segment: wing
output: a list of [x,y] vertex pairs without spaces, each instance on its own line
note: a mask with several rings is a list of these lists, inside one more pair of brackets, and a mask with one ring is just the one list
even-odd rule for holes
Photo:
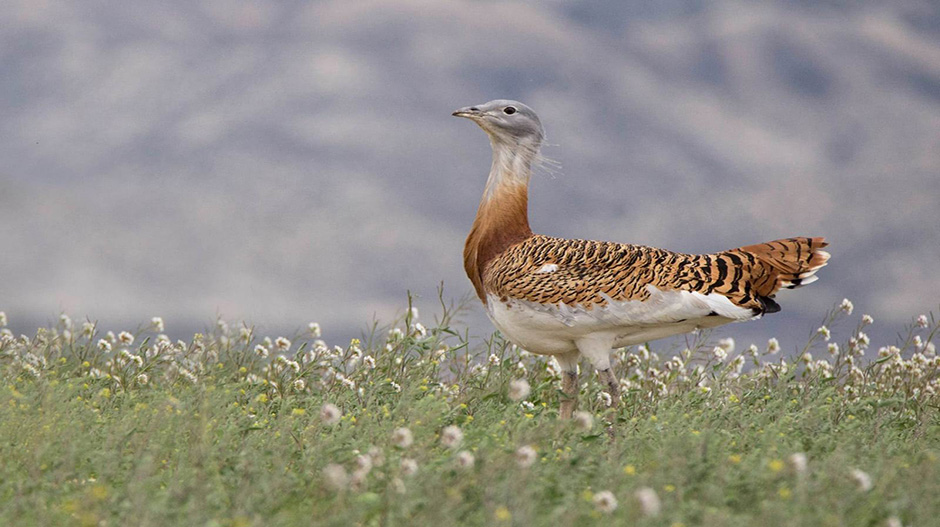
[[818,249],[826,245],[822,238],[793,238],[706,255],[689,255],[644,246],[583,240],[569,240],[544,236],[534,236],[510,247],[488,264],[483,277],[486,291],[499,298],[511,298],[543,305],[562,305],[590,310],[593,306],[655,304],[660,308],[643,317],[655,323],[712,315],[718,315],[734,319],[744,319],[780,310],[771,297],[782,287],[795,287],[815,280],[814,273],[827,262],[828,254]]

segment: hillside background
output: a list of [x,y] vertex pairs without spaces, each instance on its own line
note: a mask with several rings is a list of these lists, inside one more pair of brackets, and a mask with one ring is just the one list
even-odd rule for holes
[[[777,336],[786,350],[804,341],[827,308],[847,296],[877,320],[870,334],[887,341],[912,315],[938,308],[940,289],[940,9],[930,1],[862,2],[680,2],[676,1],[460,2],[238,1],[92,2],[8,0],[0,15],[0,304],[16,333],[31,333],[64,310],[77,319],[88,315],[117,331],[161,315],[174,336],[201,329],[219,314],[230,320],[247,319],[271,334],[287,333],[316,319],[332,344],[357,335],[374,316],[385,321],[403,310],[407,289],[416,293],[425,319],[433,312],[440,280],[448,297],[459,298],[472,290],[462,271],[461,252],[489,167],[489,145],[480,129],[449,114],[455,108],[496,98],[520,99],[538,110],[549,137],[544,153],[563,168],[533,178],[530,215],[536,232],[647,244],[685,252],[707,252],[794,235],[825,235],[831,242],[832,261],[813,286],[778,297],[785,311],[762,321],[721,330],[744,341]],[[492,331],[476,304],[466,319],[477,336]]]

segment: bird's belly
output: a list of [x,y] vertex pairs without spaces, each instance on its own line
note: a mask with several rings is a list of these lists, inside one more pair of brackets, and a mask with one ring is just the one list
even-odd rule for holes
[[[712,328],[735,320],[722,316],[703,316],[709,309],[698,310],[688,318],[666,317],[655,317],[633,314],[638,307],[646,308],[646,302],[622,302],[612,310],[599,308],[590,310],[562,305],[546,305],[513,299],[504,302],[491,294],[487,303],[487,314],[498,330],[513,343],[532,353],[551,355],[562,354],[577,350],[576,342],[585,337],[602,335],[610,338],[613,347],[621,347],[638,344],[703,328]],[[648,310],[658,308],[651,301]]]

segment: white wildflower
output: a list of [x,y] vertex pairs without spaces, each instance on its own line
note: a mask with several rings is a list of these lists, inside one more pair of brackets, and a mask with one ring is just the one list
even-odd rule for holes
[[88,322],[84,322],[82,325],[82,335],[85,337],[90,339],[93,335],[95,330],[95,324]]
[[64,313],[63,313],[61,314],[60,315],[60,322],[63,328],[69,330],[72,328],[72,321],[68,315]]
[[306,387],[306,383],[304,379],[297,379],[293,381],[293,386],[294,390],[299,391],[304,391]]
[[139,385],[147,385],[149,382],[149,378],[147,374],[145,373],[141,373],[137,375],[136,380]]
[[269,350],[264,346],[259,344],[255,346],[254,351],[257,356],[261,358],[266,358],[269,354]]
[[154,330],[159,333],[164,332],[165,328],[164,320],[160,317],[153,317],[151,320],[151,324]]
[[22,362],[21,365],[23,370],[33,377],[38,379],[40,376],[40,372],[34,365],[27,362]]
[[409,310],[409,314],[411,319],[416,320],[419,318],[419,312],[417,307],[412,306]]
[[731,362],[729,366],[730,370],[736,375],[739,375],[743,370],[745,362],[745,357],[742,355],[737,355]]
[[398,494],[404,494],[406,491],[406,487],[403,481],[400,478],[396,477],[391,480],[391,486],[394,492]]
[[880,347],[878,353],[880,358],[884,358],[899,354],[901,350],[894,345],[886,347]]
[[342,412],[337,406],[331,403],[325,403],[321,408],[319,415],[321,421],[327,425],[335,425],[341,420]]
[[829,329],[829,328],[824,325],[817,329],[817,334],[821,335],[825,341],[829,341],[831,337],[831,333]]
[[185,368],[179,368],[179,375],[186,380],[193,384],[196,384],[198,380],[195,374],[189,370]]
[[104,352],[107,353],[111,351],[112,347],[111,342],[108,341],[103,339],[99,339],[97,346],[99,350]]
[[729,337],[725,338],[719,340],[718,347],[722,348],[729,354],[733,353],[735,349],[735,340]]
[[316,322],[310,322],[308,325],[308,331],[313,338],[320,338],[322,333],[320,325]]
[[593,502],[597,510],[607,514],[611,513],[617,509],[618,503],[612,492],[608,491],[601,491],[593,495]]
[[634,495],[640,507],[640,509],[643,515],[649,517],[657,516],[661,510],[661,503],[659,497],[653,489],[649,487],[642,487],[636,491]]
[[806,473],[808,461],[807,460],[807,456],[803,453],[793,453],[788,458],[788,462],[790,466],[792,471],[797,474],[802,474]]
[[861,346],[865,347],[869,346],[870,342],[870,340],[868,336],[863,332],[859,332],[857,337],[858,341],[858,342]]
[[362,490],[366,483],[368,472],[360,470],[353,471],[349,480],[349,487],[354,490],[358,491]]
[[416,460],[409,458],[402,458],[401,463],[401,471],[403,475],[407,476],[411,476],[417,473],[418,469],[418,464]]
[[117,339],[113,331],[108,331],[105,336],[105,337],[111,344],[116,343]]
[[727,358],[728,352],[723,348],[719,346],[715,346],[712,351],[712,356],[717,362],[722,363]]
[[862,317],[862,324],[865,325],[869,325],[873,324],[874,320],[873,319],[870,315],[866,314],[865,313]]
[[572,419],[575,424],[577,428],[584,432],[587,432],[591,430],[593,426],[593,416],[589,412],[583,411],[576,411],[573,416]]
[[413,434],[408,428],[400,427],[393,431],[391,439],[393,445],[399,448],[405,449],[412,445],[413,441]]
[[884,522],[885,527],[903,527],[901,520],[896,516],[892,516],[888,518]]
[[749,356],[753,357],[757,357],[759,353],[759,349],[758,348],[755,344],[751,344],[748,348],[746,352]]
[[500,358],[495,354],[491,354],[488,358],[488,363],[493,366],[499,366],[500,362]]
[[404,332],[400,328],[394,327],[389,330],[387,340],[390,342],[396,342],[400,340],[404,337]]
[[514,401],[520,401],[526,398],[530,393],[531,389],[527,379],[516,379],[510,382],[508,394],[509,398]]
[[861,470],[856,468],[851,471],[851,476],[857,486],[859,491],[864,492],[870,491],[873,487],[873,483],[870,476],[865,472]]
[[413,333],[419,337],[423,338],[427,336],[427,331],[424,325],[419,322],[415,322],[411,327]]
[[775,338],[769,338],[767,346],[767,354],[777,354],[780,350],[780,346],[778,340]]
[[247,343],[251,340],[252,333],[252,329],[247,326],[243,325],[239,329],[239,339]]
[[391,386],[396,393],[401,393],[402,389],[401,385],[393,381],[389,381],[390,386]]
[[846,298],[841,301],[839,308],[848,315],[851,315],[854,309],[854,306],[852,302]]
[[349,351],[356,356],[362,356],[362,350],[360,346],[361,342],[358,338],[353,338],[350,340]]
[[5,327],[7,326],[8,322],[7,316],[5,312],[1,311],[0,312],[0,328]]
[[917,317],[916,321],[916,325],[921,328],[926,328],[929,326],[928,317],[924,314],[922,314]]
[[128,346],[133,345],[134,341],[134,336],[130,333],[126,331],[121,331],[118,337],[122,345]]
[[383,466],[385,462],[384,452],[376,446],[371,446],[368,451],[368,455],[372,462],[373,466],[379,467]]
[[345,468],[341,465],[332,463],[323,468],[323,476],[328,486],[335,491],[339,491],[344,489],[348,483],[349,478]]
[[363,364],[370,370],[375,368],[376,367],[376,363],[374,357],[370,355],[368,355],[363,358]]
[[288,351],[291,346],[291,341],[284,337],[277,337],[275,340],[275,345],[279,351],[284,352]]
[[610,407],[612,404],[612,397],[607,391],[602,391],[597,393],[597,400],[602,403],[606,407]]
[[369,455],[358,455],[355,460],[356,466],[356,472],[366,474],[370,472],[373,466],[373,458]]
[[455,425],[451,425],[444,428],[441,434],[441,444],[447,448],[453,449],[459,447],[463,439],[463,433],[459,427]]
[[518,466],[522,468],[528,468],[535,462],[537,455],[535,449],[529,445],[525,445],[516,450],[514,457]]
[[836,343],[829,343],[828,346],[828,350],[829,354],[833,356],[837,356],[839,353],[839,345]]
[[456,460],[457,466],[461,469],[469,469],[473,467],[475,463],[475,459],[472,453],[468,451],[464,450],[459,452],[456,456]]

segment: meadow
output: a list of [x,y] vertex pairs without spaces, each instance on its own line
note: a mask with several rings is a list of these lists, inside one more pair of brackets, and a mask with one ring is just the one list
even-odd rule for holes
[[579,410],[574,419],[559,422],[560,376],[552,360],[525,353],[495,336],[470,340],[455,318],[460,309],[442,302],[440,313],[427,321],[409,307],[401,319],[350,342],[330,343],[315,323],[291,336],[259,335],[251,326],[219,320],[212,330],[186,341],[170,341],[159,317],[134,330],[106,329],[62,315],[56,327],[42,328],[33,336],[0,335],[0,525],[159,526],[394,525],[883,526],[928,526],[940,523],[940,362],[934,344],[940,325],[932,315],[916,315],[893,343],[871,343],[865,332],[873,319],[856,313],[847,299],[824,315],[820,328],[809,328],[804,350],[785,354],[774,339],[751,346],[698,332],[681,345],[655,343],[613,352],[624,394],[619,407],[612,410],[593,373],[582,370]]

